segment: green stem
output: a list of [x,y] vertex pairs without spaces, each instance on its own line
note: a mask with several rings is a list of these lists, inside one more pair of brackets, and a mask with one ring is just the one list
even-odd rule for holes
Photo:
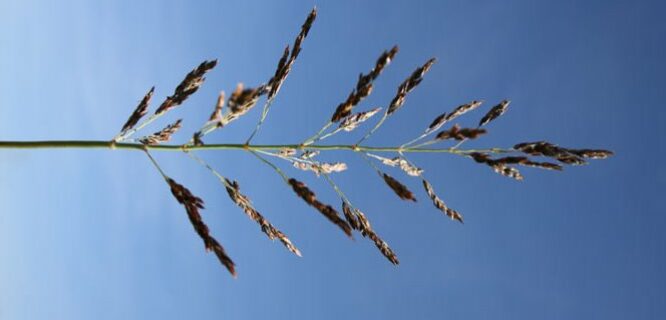
[[304,146],[300,144],[270,144],[256,145],[234,144],[208,144],[200,146],[166,145],[145,145],[138,143],[115,143],[111,141],[75,140],[46,140],[42,141],[0,141],[0,149],[65,149],[69,148],[78,149],[116,149],[135,150],[142,151],[146,150],[155,151],[176,151],[181,152],[185,150],[197,151],[220,150],[278,150],[286,148],[319,150],[323,151],[330,150],[343,150],[359,152],[392,152],[415,153],[440,153],[467,154],[472,152],[495,153],[503,153],[514,152],[514,150],[498,148],[461,150],[448,148],[442,149],[417,148],[411,147],[406,148],[394,147],[361,146],[347,145],[312,145]]

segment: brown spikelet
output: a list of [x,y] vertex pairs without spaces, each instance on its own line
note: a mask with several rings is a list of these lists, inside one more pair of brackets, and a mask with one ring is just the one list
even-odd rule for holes
[[361,225],[357,217],[354,213],[349,205],[344,201],[342,203],[342,210],[345,218],[348,223],[351,227],[352,229],[356,230],[360,230],[361,226]]
[[437,130],[443,125],[446,123],[446,113],[442,113],[434,119],[425,131],[425,134],[428,134]]
[[444,122],[449,122],[462,115],[477,108],[482,105],[483,101],[479,100],[475,100],[471,102],[466,104],[464,104],[459,106],[446,116]]
[[508,156],[506,157],[498,158],[490,161],[495,164],[518,164],[523,166],[532,167],[551,170],[562,170],[561,166],[553,163],[545,162],[537,162],[533,161],[526,157],[522,156]]
[[343,130],[348,132],[353,130],[359,126],[362,123],[369,119],[382,109],[379,107],[370,110],[350,115],[344,118],[340,123],[339,128]]
[[415,70],[398,88],[396,95],[391,102],[387,111],[387,115],[391,115],[401,107],[404,103],[405,98],[407,94],[417,86],[423,80],[423,76],[427,73],[435,61],[435,58],[431,58],[423,65]]
[[494,163],[509,164],[520,164],[525,163],[530,160],[526,157],[520,156],[509,156],[505,157],[499,158],[492,160]]
[[367,153],[367,155],[371,157],[379,160],[385,165],[393,167],[398,167],[408,175],[413,176],[419,176],[423,173],[423,169],[419,168],[412,164],[404,158],[400,157],[388,158],[380,156],[373,154]]
[[269,81],[269,85],[270,89],[268,95],[268,99],[272,99],[279,91],[287,76],[291,69],[291,64],[288,65],[288,60],[290,51],[289,46],[286,46],[284,50],[283,54],[278,63],[278,66],[273,77]]
[[480,127],[485,125],[499,117],[505,113],[511,101],[507,100],[503,100],[488,111],[480,121],[478,126]]
[[352,109],[355,106],[372,92],[373,87],[371,83],[363,87],[359,90],[355,90],[350,93],[346,100],[340,104],[338,106],[331,119],[331,122],[337,122],[341,120],[345,117],[351,114]]
[[537,142],[528,142],[515,144],[514,149],[533,156],[544,156],[553,158],[563,163],[571,165],[580,165],[587,164],[583,157],[576,154],[574,152],[579,150],[570,150],[545,141],[539,141]]
[[523,180],[523,176],[521,174],[516,168],[512,167],[502,164],[492,164],[491,167],[497,173],[507,177],[512,178],[519,181]]
[[302,42],[306,38],[309,31],[316,18],[317,12],[315,7],[310,13],[302,26],[299,34],[296,38],[293,45],[293,49],[290,55],[289,46],[284,49],[283,54],[278,63],[278,66],[273,77],[269,80],[268,87],[268,100],[272,99],[279,91],[282,85],[286,79],[293,65],[301,50]]
[[368,85],[370,83],[374,81],[381,73],[386,66],[388,66],[398,52],[399,50],[398,46],[394,46],[388,51],[384,51],[381,56],[377,60],[375,66],[367,75],[360,75],[359,80],[357,84],[357,90]]
[[156,145],[160,143],[169,141],[172,134],[178,131],[181,127],[182,118],[177,120],[177,121],[167,126],[161,130],[152,134],[139,139],[139,142],[146,145]]
[[360,231],[364,237],[368,237],[380,251],[392,264],[397,265],[399,264],[399,260],[387,243],[380,238],[371,227],[370,224],[364,214],[359,210],[355,208],[351,208],[344,200],[342,205],[344,216],[353,229]]
[[295,40],[293,46],[293,51],[292,49],[290,60],[295,60],[298,56],[301,50],[302,42],[307,36],[317,16],[317,12],[316,8],[313,8],[306,19],[306,20],[301,27],[301,31]]
[[238,183],[225,178],[225,187],[228,194],[232,201],[245,212],[248,217],[256,222],[260,225],[262,232],[266,234],[271,240],[278,238],[288,250],[300,257],[301,253],[298,248],[293,245],[286,235],[275,227],[253,207],[248,197],[242,194]]
[[435,140],[441,140],[452,139],[460,141],[467,139],[475,139],[482,135],[486,133],[486,129],[476,128],[461,128],[456,124],[448,130],[444,130],[440,132],[436,135]]
[[404,185],[397,180],[385,173],[383,173],[382,177],[386,183],[394,192],[397,196],[403,200],[410,200],[415,202],[417,201],[412,192]]
[[209,118],[209,121],[217,121],[221,120],[222,116],[222,111],[224,107],[225,101],[225,92],[223,91],[222,90],[218,96],[214,111],[212,113]]
[[368,230],[370,231],[366,232],[368,238],[372,240],[376,246],[380,251],[392,264],[397,265],[399,264],[399,260],[387,243],[380,238],[373,230]]
[[482,163],[486,164],[487,162],[491,160],[490,156],[484,153],[474,152],[472,153],[470,153],[469,156],[474,159],[477,163]]
[[562,166],[559,165],[554,163],[546,162],[537,162],[529,160],[521,163],[519,164],[524,166],[531,167],[532,167],[550,170],[555,170],[559,171],[563,170]]
[[234,91],[231,96],[228,102],[228,106],[232,114],[237,117],[246,113],[255,106],[259,98],[264,92],[264,87],[262,86],[255,88],[249,88],[245,89],[243,84],[239,83]]
[[371,224],[367,218],[364,213],[357,209],[355,209],[354,212],[359,223],[359,230],[365,238],[366,235],[367,237],[367,233],[372,230]]
[[599,149],[567,149],[567,151],[580,157],[592,159],[605,159],[615,154],[612,151]]
[[138,122],[141,118],[147,114],[148,108],[151,100],[154,93],[155,87],[153,86],[146,94],[123,126],[121,130],[121,134],[133,128]]
[[515,161],[522,161],[520,157],[510,157],[502,158],[505,160],[495,160],[491,159],[489,155],[484,153],[474,152],[467,155],[472,158],[478,163],[487,165],[495,171],[495,172],[504,176],[512,178],[516,180],[523,180],[523,177],[518,170],[514,168],[507,165],[509,163],[519,163]]
[[155,114],[161,114],[181,104],[191,95],[196,92],[204,81],[205,80],[204,75],[217,65],[217,60],[203,61],[200,65],[187,74],[184,80],[176,88],[173,95],[169,96],[165,100],[155,112]]
[[221,264],[225,266],[232,276],[236,277],[235,264],[227,254],[224,249],[215,238],[212,237],[207,226],[203,221],[198,209],[204,209],[203,200],[195,196],[186,188],[170,178],[165,178],[170,187],[172,193],[176,200],[185,207],[189,219],[194,229],[203,241],[207,251],[213,251],[216,255]]
[[573,165],[583,165],[588,163],[582,158],[576,155],[569,153],[562,153],[557,155],[556,159],[561,162],[566,164]]
[[338,122],[344,118],[349,117],[354,107],[359,104],[362,100],[370,94],[373,88],[372,83],[381,73],[381,72],[391,61],[398,51],[398,47],[394,46],[390,51],[384,51],[377,61],[373,69],[367,75],[361,74],[359,77],[356,87],[349,95],[347,99],[343,103],[339,104],[331,119],[332,122]]
[[437,195],[434,190],[432,186],[427,180],[423,179],[423,185],[428,195],[433,202],[434,206],[440,210],[450,218],[453,220],[456,220],[463,224],[463,218],[461,214],[454,210],[448,207]]
[[301,170],[306,171],[312,171],[318,176],[321,174],[327,174],[345,171],[347,169],[347,165],[342,162],[329,163],[325,162],[310,162],[292,161],[294,167]]
[[288,181],[292,188],[295,193],[308,204],[316,209],[332,222],[345,232],[347,236],[351,237],[351,229],[350,225],[341,218],[338,213],[334,208],[329,205],[324,204],[317,200],[315,194],[303,183],[295,179],[291,178]]

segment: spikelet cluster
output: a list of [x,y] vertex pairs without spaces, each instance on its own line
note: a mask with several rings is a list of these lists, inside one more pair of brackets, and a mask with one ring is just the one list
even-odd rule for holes
[[173,134],[177,132],[181,127],[182,119],[178,119],[177,121],[173,123],[168,125],[160,131],[156,132],[151,135],[139,139],[139,142],[146,145],[156,145],[164,142],[168,142]]
[[176,198],[177,201],[185,207],[188,217],[194,229],[203,241],[207,251],[213,251],[222,265],[226,267],[229,272],[235,277],[236,276],[235,265],[222,246],[216,239],[211,236],[208,226],[204,223],[198,209],[204,209],[204,204],[203,200],[193,194],[186,188],[171,178],[165,178],[170,187],[172,195]]
[[177,87],[172,95],[167,97],[157,110],[156,109],[155,114],[162,114],[181,104],[190,96],[196,92],[205,80],[205,74],[217,65],[217,60],[203,61],[200,65],[187,74],[185,78]]
[[374,67],[367,75],[361,74],[359,77],[356,87],[349,95],[345,101],[338,105],[331,119],[331,122],[338,122],[347,117],[351,114],[353,108],[357,105],[372,92],[373,87],[372,82],[380,75],[382,71],[391,61],[398,52],[398,47],[394,46],[391,50],[383,52],[376,62]]
[[147,114],[149,105],[151,100],[154,93],[155,87],[152,87],[146,94],[123,126],[121,130],[121,134],[122,134],[133,128],[138,122],[141,118]]
[[293,244],[286,235],[275,227],[262,215],[254,208],[249,199],[249,198],[241,193],[239,184],[235,181],[225,179],[225,187],[228,194],[232,201],[245,212],[247,216],[259,224],[263,232],[272,240],[277,238],[290,251],[298,256],[302,256],[300,250],[296,247]]
[[440,210],[451,219],[459,221],[461,223],[463,223],[463,218],[461,214],[454,210],[448,207],[437,195],[434,190],[432,186],[427,180],[423,179],[422,182],[425,190],[428,195],[432,201],[435,207]]
[[414,202],[417,201],[413,193],[403,184],[394,178],[387,174],[383,172],[382,176],[385,182],[394,192],[400,199],[405,200],[410,200]]
[[398,88],[396,95],[391,102],[387,111],[387,115],[391,115],[401,107],[403,106],[405,99],[406,95],[422,82],[423,76],[427,73],[434,63],[436,59],[431,58],[424,64],[413,72]]
[[347,236],[351,237],[351,228],[347,222],[340,217],[338,212],[331,206],[320,202],[316,197],[315,193],[310,190],[304,183],[292,178],[288,180],[288,181],[294,192],[309,205],[313,207],[341,229]]

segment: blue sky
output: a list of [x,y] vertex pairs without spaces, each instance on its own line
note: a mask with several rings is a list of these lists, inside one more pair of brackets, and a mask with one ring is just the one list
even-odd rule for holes
[[[391,266],[367,240],[352,241],[292,194],[275,173],[246,153],[233,151],[199,154],[228,176],[239,181],[258,209],[298,245],[305,256],[299,259],[266,238],[228,198],[222,186],[202,168],[182,154],[155,154],[167,172],[207,202],[204,219],[238,265],[239,279],[232,279],[211,254],[205,253],[185,214],[143,154],[129,151],[85,150],[0,151],[0,319],[181,319],[185,318],[394,319],[564,319],[662,319],[666,314],[665,206],[661,198],[666,186],[664,108],[666,33],[662,3],[655,1],[308,1],[297,2],[213,1],[0,1],[0,140],[67,139],[109,139],[118,131],[142,95],[155,84],[157,101],[170,93],[186,73],[204,59],[219,58],[219,64],[197,95],[147,132],[183,116],[185,128],[174,139],[181,143],[206,119],[220,90],[232,91],[238,81],[254,86],[269,78],[285,45],[291,43],[308,11],[316,4],[320,13],[256,143],[298,142],[318,129],[354,86],[358,73],[369,70],[379,53],[397,43],[401,52],[377,81],[374,92],[358,109],[387,105],[397,86],[415,68],[433,55],[439,60],[402,108],[367,143],[371,145],[393,145],[413,138],[437,115],[473,99],[485,99],[490,106],[505,97],[513,101],[508,113],[489,126],[490,134],[467,147],[510,146],[517,142],[544,139],[570,147],[597,147],[615,150],[616,157],[556,173],[524,169],[525,182],[510,181],[466,159],[443,155],[413,156],[445,201],[465,215],[465,225],[454,224],[429,204],[418,181],[388,170],[417,192],[418,204],[398,200],[362,159],[338,151],[323,158],[348,162],[351,169],[334,177],[400,257],[400,267]],[[257,110],[207,138],[208,142],[243,142],[260,114]],[[290,169],[289,174],[307,182],[326,203],[340,202],[322,179]],[[364,130],[331,139],[330,143],[354,142]],[[484,111],[460,118],[462,125],[474,125]]]

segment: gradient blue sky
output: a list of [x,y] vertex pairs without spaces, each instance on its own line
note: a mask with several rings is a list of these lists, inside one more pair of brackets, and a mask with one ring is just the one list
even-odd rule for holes
[[[445,155],[414,156],[446,202],[466,215],[465,226],[451,222],[427,202],[418,182],[390,170],[417,192],[418,204],[399,201],[362,160],[339,151],[325,158],[346,160],[351,170],[334,177],[398,254],[403,264],[396,268],[385,261],[368,240],[351,241],[293,195],[270,169],[243,152],[201,154],[228,176],[238,180],[259,209],[304,251],[301,260],[267,239],[229,200],[215,178],[182,154],[156,154],[167,172],[206,200],[205,220],[238,264],[239,279],[232,279],[211,254],[206,254],[182,210],[144,156],[138,152],[100,150],[0,151],[0,319],[238,319],[268,317],[280,319],[663,319],[666,315],[666,220],[663,196],[666,185],[664,126],[666,31],[663,1],[265,1],[0,1],[0,139],[111,139],[148,88],[155,85],[158,99],[170,94],[185,73],[204,59],[219,58],[219,64],[197,95],[164,121],[185,117],[184,131],[174,138],[181,142],[207,118],[219,90],[231,91],[238,80],[254,86],[271,76],[284,45],[291,43],[308,11],[316,4],[320,14],[257,142],[295,142],[314,132],[352,88],[359,72],[367,72],[380,52],[397,43],[402,51],[377,82],[373,94],[358,109],[386,105],[405,76],[432,55],[439,59],[423,83],[409,96],[405,106],[367,143],[375,145],[394,144],[412,138],[438,114],[473,99],[485,99],[489,105],[507,97],[513,101],[509,113],[489,127],[492,134],[468,146],[510,146],[519,141],[545,139],[570,147],[603,147],[617,151],[614,158],[558,173],[524,169],[525,182],[508,180],[468,160]],[[242,142],[260,113],[256,111],[206,139],[210,142]],[[288,171],[314,188],[325,202],[339,203],[324,181],[302,172]],[[462,125],[478,122],[481,112],[461,118]],[[341,143],[358,138],[358,132],[330,140]]]

